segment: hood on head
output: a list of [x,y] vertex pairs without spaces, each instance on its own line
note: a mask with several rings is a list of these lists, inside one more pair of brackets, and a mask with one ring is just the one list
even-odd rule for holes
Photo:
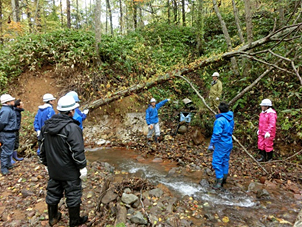
[[233,120],[233,112],[231,111],[229,111],[225,113],[221,113],[217,115],[216,114],[216,118],[222,117],[226,118],[229,122]]
[[66,115],[62,114],[56,114],[51,117],[51,118],[46,121],[45,122],[45,132],[49,133],[51,135],[55,135],[59,133],[62,129],[63,128],[68,124],[74,122],[72,118]]

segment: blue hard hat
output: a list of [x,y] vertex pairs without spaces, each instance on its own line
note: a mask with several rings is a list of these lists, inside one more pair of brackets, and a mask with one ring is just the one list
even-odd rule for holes
[[71,91],[67,93],[66,96],[72,96],[74,98],[75,102],[79,102],[80,101],[78,95],[75,91]]

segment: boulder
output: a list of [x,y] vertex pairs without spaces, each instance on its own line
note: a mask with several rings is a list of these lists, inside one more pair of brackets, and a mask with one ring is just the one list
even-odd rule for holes
[[143,225],[147,225],[148,222],[147,221],[144,217],[142,213],[138,211],[130,218],[130,220],[131,222],[136,224]]
[[248,187],[248,191],[252,192],[257,193],[258,190],[262,189],[263,185],[260,183],[255,182],[251,182]]
[[193,129],[192,138],[193,142],[195,145],[199,145],[203,143],[204,141],[204,137],[199,129],[195,129],[194,131]]
[[121,200],[123,200],[121,201],[127,204],[131,204],[130,205],[134,203],[138,200],[138,197],[137,196],[133,194],[129,194],[123,193],[122,196]]
[[187,132],[187,127],[185,125],[181,125],[178,130],[179,135],[180,134],[183,134]]
[[157,189],[150,190],[149,193],[150,196],[153,196],[158,198],[162,196],[163,195],[163,191],[159,188],[155,188]]
[[114,191],[110,190],[109,190],[102,199],[102,203],[105,204],[107,204],[115,200],[116,200],[117,196],[118,196]]
[[270,196],[269,192],[265,189],[259,189],[256,194],[256,196],[258,199],[263,198],[265,198]]

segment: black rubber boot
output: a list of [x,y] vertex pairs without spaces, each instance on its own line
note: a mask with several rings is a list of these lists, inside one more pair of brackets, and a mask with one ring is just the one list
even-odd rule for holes
[[222,186],[223,178],[218,178],[220,179],[216,179],[216,181],[213,187],[213,189],[217,190],[218,189],[222,188]]
[[259,162],[265,162],[266,160],[266,152],[264,150],[260,150],[259,153],[261,157],[258,159],[256,160]]
[[52,226],[58,223],[61,218],[61,214],[62,213],[58,212],[58,205],[48,205],[48,211],[49,221],[49,225]]
[[222,186],[225,184],[228,176],[228,174],[224,174],[222,184]]
[[76,207],[71,207],[67,208],[69,209],[69,221],[70,219],[69,223],[70,227],[73,227],[81,225],[87,222],[88,220],[88,216],[86,216],[80,217],[80,205]]
[[156,135],[154,140],[156,144],[157,142],[158,144],[158,137]]
[[273,157],[273,151],[269,152],[267,152],[267,162],[271,161]]

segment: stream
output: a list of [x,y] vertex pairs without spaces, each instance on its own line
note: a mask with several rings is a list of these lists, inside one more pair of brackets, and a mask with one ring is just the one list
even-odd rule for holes
[[[222,215],[233,216],[233,218],[238,218],[238,222],[240,227],[240,220],[245,223],[250,223],[249,226],[266,226],[259,221],[271,216],[293,221],[302,205],[293,199],[288,197],[285,192],[276,191],[270,192],[273,196],[268,199],[258,199],[245,191],[239,189],[234,186],[229,189],[225,189],[217,191],[213,190],[207,183],[203,184],[199,184],[202,176],[201,172],[187,172],[186,174],[174,175],[169,174],[170,169],[177,167],[177,163],[168,161],[158,162],[153,162],[154,157],[150,157],[144,159],[135,151],[123,149],[102,149],[98,148],[89,150],[86,154],[87,159],[92,162],[97,161],[106,162],[113,166],[116,170],[126,172],[131,176],[145,178],[156,185],[161,184],[166,186],[174,197],[181,199],[185,196],[189,196],[198,201],[202,202],[204,209],[209,215],[214,214],[208,218],[215,218],[215,214]],[[271,226],[289,226],[286,222],[281,225],[268,225]]]

